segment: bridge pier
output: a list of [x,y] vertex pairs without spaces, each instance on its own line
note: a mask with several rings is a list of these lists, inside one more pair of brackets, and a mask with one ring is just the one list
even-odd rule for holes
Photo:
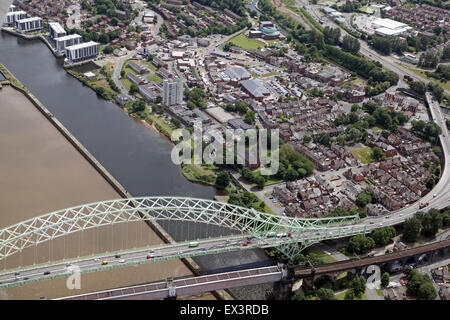
[[273,288],[272,294],[272,298],[275,300],[290,300],[292,296],[292,289],[294,281],[294,268],[292,267],[287,267],[286,272],[283,278],[279,281],[274,283]]

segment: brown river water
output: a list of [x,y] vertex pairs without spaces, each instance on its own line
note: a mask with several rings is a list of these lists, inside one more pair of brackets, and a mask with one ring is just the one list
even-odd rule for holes
[[[120,198],[116,192],[88,162],[33,105],[23,94],[8,86],[4,86],[0,91],[0,227],[6,227],[18,222],[60,209],[97,201]],[[126,226],[122,225],[79,233],[28,249],[0,263],[0,269],[46,262],[46,261],[87,255],[108,250],[117,250],[161,243],[163,242],[154,232],[141,222]],[[46,281],[0,290],[0,299],[37,299],[41,297],[52,298],[124,286],[192,274],[180,259],[81,275],[81,289],[70,290],[66,288],[66,278]],[[212,298],[209,293],[202,298]]]

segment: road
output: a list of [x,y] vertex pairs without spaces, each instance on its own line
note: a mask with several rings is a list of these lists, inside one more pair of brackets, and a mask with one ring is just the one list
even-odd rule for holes
[[[361,225],[340,227],[338,226],[306,228],[299,232],[293,231],[290,236],[285,232],[272,236],[268,235],[260,237],[256,237],[243,234],[235,236],[198,240],[198,247],[189,247],[189,242],[177,243],[153,247],[139,248],[132,251],[110,252],[88,257],[80,257],[69,260],[58,261],[45,264],[6,270],[0,273],[0,288],[10,285],[24,284],[29,282],[68,276],[71,272],[67,269],[76,266],[81,273],[99,271],[105,269],[129,266],[157,261],[220,253],[231,251],[261,248],[276,247],[282,244],[302,242],[306,244],[309,240],[313,243],[328,239],[351,236],[365,231],[365,227]],[[103,261],[108,261],[104,265]]]
[[135,98],[134,96],[130,95],[120,79],[121,79],[121,71],[125,62],[129,59],[133,57],[135,53],[136,52],[132,51],[123,56],[118,58],[117,61],[116,65],[114,66],[113,73],[111,77],[114,82],[118,87],[120,89],[121,93],[128,97],[129,99],[134,100]]

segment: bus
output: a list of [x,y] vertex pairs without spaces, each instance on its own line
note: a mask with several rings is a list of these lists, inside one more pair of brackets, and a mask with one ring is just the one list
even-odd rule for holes
[[190,242],[189,245],[189,247],[198,247],[199,243],[197,242]]

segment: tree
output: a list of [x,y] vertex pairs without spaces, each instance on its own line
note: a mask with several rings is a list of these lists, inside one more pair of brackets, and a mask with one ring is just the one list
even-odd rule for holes
[[349,241],[346,248],[349,252],[357,254],[361,254],[366,252],[369,250],[373,249],[375,246],[375,242],[372,238],[364,236],[365,235],[358,235],[353,237],[349,240]]
[[383,274],[381,278],[381,284],[383,287],[387,287],[389,284],[390,280],[390,276],[388,272],[387,272],[383,273]]
[[372,158],[376,160],[377,161],[381,161],[385,159],[385,157],[384,153],[382,149],[378,147],[374,147],[373,149],[372,147],[371,154]]
[[421,220],[422,228],[421,233],[426,237],[431,237],[435,236],[438,231],[442,226],[443,222],[442,221],[442,217],[438,209],[431,209],[425,214],[421,215]]
[[371,194],[367,192],[365,190],[361,192],[360,192],[357,197],[355,202],[359,207],[363,208],[372,201],[372,199]]
[[132,102],[131,108],[131,112],[134,113],[144,111],[145,109],[146,104],[145,103],[143,100],[136,100]]
[[305,300],[306,297],[305,296],[304,292],[301,290],[296,292],[292,295],[291,300]]
[[351,282],[351,287],[355,295],[355,296],[359,298],[365,292],[366,286],[366,279],[362,276],[356,276]]
[[230,178],[228,172],[220,172],[217,177],[216,179],[215,186],[219,189],[224,189],[228,186],[230,182]]
[[360,46],[359,40],[349,35],[345,35],[343,39],[342,49],[353,54],[355,54],[359,52]]
[[407,219],[405,221],[403,225],[404,225],[404,229],[402,238],[406,241],[411,242],[415,242],[417,239],[419,235],[421,227],[421,222],[418,218],[414,217],[413,218]]
[[245,113],[244,122],[245,122],[250,125],[253,125],[255,122],[255,113],[252,111],[248,110],[246,114]]
[[375,230],[373,231],[371,236],[374,240],[376,245],[378,246],[382,246],[388,244],[396,234],[395,228],[391,226],[387,226]]
[[254,181],[261,190],[263,188],[265,184],[265,180],[264,177],[259,174],[254,177]]
[[133,95],[134,93],[138,93],[139,92],[139,88],[136,84],[132,83],[134,84],[131,84],[130,88],[129,93]]
[[430,282],[426,282],[421,285],[417,293],[417,297],[422,300],[432,300],[436,299],[437,293],[436,295],[436,291],[432,283]]
[[337,299],[334,294],[334,292],[330,289],[324,288],[320,288],[317,292],[317,297],[321,300],[337,300]]
[[354,300],[356,297],[354,292],[353,289],[350,289],[346,291],[345,295],[344,300]]
[[104,47],[103,51],[105,54],[109,54],[113,52],[114,50],[115,49],[111,46],[105,46],[105,49]]

